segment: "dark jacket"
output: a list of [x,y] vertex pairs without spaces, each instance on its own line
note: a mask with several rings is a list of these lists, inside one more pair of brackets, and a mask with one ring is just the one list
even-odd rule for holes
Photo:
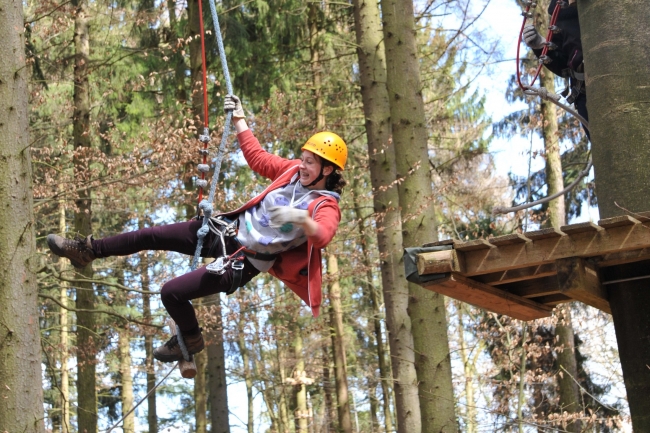
[[[562,31],[553,34],[551,40],[558,48],[546,51],[550,61],[545,66],[556,75],[563,77],[570,77],[569,70],[580,73],[583,73],[583,56],[580,33],[580,27],[576,3],[568,7],[560,9],[555,25]],[[552,15],[558,0],[552,0],[549,6],[548,13]],[[541,56],[542,50],[533,50],[537,57]]]

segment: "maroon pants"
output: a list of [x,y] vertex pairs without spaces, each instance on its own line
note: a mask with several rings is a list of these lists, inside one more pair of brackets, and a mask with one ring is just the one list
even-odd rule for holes
[[[197,231],[202,226],[202,221],[194,220],[192,221],[153,227],[134,231],[93,241],[93,248],[97,257],[122,256],[133,254],[145,250],[166,250],[194,256],[198,240]],[[196,270],[185,274],[164,284],[161,291],[161,300],[167,311],[182,331],[187,334],[192,334],[198,331],[198,322],[190,300],[230,290],[233,282],[233,272],[230,267],[222,276],[207,272],[204,266]],[[218,237],[211,232],[204,239],[201,257],[222,256],[222,246]],[[242,277],[239,287],[243,286],[260,272],[245,258]],[[226,238],[226,249],[228,254],[234,253],[239,246],[233,238]],[[215,248],[210,252],[213,242]]]

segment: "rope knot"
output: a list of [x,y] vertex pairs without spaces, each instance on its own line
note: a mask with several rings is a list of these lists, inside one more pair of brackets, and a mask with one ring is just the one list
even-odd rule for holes
[[197,231],[197,236],[202,239],[206,237],[210,230],[209,227],[210,226],[204,225]]

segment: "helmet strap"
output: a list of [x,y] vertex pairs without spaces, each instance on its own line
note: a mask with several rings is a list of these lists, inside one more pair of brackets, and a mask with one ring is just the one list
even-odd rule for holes
[[321,166],[319,175],[313,182],[306,186],[309,187],[313,186],[316,184],[322,179],[324,178],[323,169],[324,171],[324,164],[321,158]]

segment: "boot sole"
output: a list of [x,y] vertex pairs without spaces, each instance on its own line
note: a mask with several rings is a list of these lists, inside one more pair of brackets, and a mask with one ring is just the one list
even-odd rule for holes
[[[158,354],[154,352],[153,355],[154,359],[155,359],[162,362],[167,362],[165,363],[180,361],[184,359],[182,355],[176,356],[168,355],[164,355]],[[202,346],[200,349],[193,351],[190,352],[190,356],[193,357],[193,355],[202,351],[205,347],[206,346]]]
[[161,362],[169,363],[179,361],[183,360],[182,356],[178,357],[172,356],[162,356],[155,353],[154,352],[153,356],[155,359]]
[[47,236],[47,242],[48,246],[53,253],[59,257],[62,257],[68,259],[74,267],[79,268],[83,268],[88,264],[82,264],[66,256],[64,251],[56,243],[55,236],[51,234]]

